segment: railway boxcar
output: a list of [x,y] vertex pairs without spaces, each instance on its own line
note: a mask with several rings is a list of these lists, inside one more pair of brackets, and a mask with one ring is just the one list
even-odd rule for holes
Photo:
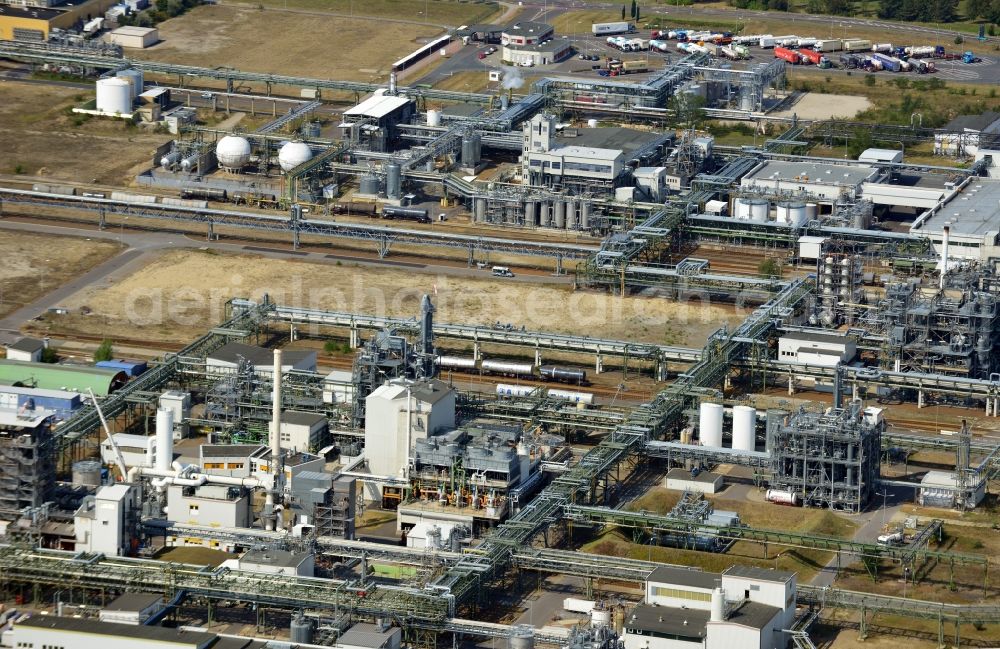
[[542,379],[545,380],[577,384],[587,384],[587,374],[585,370],[549,365],[544,365],[539,367],[539,374]]

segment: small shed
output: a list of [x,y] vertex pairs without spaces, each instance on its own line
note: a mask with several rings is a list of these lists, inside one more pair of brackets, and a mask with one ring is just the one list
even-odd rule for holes
[[22,337],[19,340],[7,347],[7,358],[11,360],[30,362],[40,362],[42,353],[46,346],[45,341],[27,337]]
[[157,43],[160,39],[157,28],[152,28],[133,26],[124,26],[114,30],[107,36],[110,43],[118,45],[124,48],[143,49],[151,46]]

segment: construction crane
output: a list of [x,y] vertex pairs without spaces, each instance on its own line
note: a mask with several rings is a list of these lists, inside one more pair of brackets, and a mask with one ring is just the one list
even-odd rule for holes
[[89,387],[87,391],[91,399],[115,456],[115,460],[121,476],[121,479],[124,480],[127,474],[127,470],[124,458],[110,430],[96,397]]

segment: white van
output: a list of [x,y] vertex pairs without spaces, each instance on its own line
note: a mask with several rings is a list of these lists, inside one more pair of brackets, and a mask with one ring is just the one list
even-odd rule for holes
[[500,266],[493,266],[492,269],[492,275],[498,277],[515,277],[508,267]]

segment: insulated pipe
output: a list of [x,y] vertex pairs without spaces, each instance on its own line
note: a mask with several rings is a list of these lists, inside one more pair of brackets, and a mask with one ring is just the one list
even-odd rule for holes
[[278,511],[275,507],[276,495],[280,488],[280,471],[281,450],[280,441],[281,412],[282,354],[281,349],[275,349],[273,359],[273,375],[272,418],[270,429],[270,446],[271,452],[270,465],[272,476],[272,484],[267,493],[262,517],[264,521],[265,529],[271,531],[278,528]]
[[939,281],[939,288],[943,290],[945,287],[949,249],[950,227],[951,226],[945,225],[942,230],[941,266]]

